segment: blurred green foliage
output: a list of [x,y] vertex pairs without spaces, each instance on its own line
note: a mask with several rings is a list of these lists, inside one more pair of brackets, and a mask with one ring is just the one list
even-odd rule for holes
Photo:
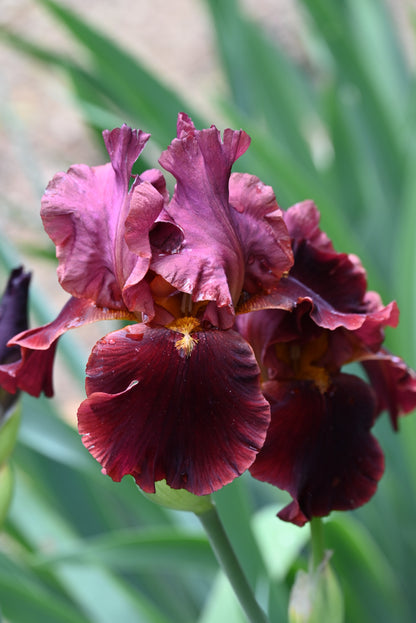
[[[229,94],[219,105],[231,128],[242,127],[252,136],[252,145],[236,168],[254,173],[273,186],[282,208],[306,198],[314,199],[322,213],[322,225],[340,251],[358,253],[367,269],[370,287],[380,291],[385,301],[396,297],[402,310],[401,326],[387,337],[390,348],[416,365],[415,319],[416,315],[416,216],[415,75],[404,54],[392,17],[382,0],[300,0],[305,26],[303,33],[304,62],[296,61],[243,13],[237,0],[205,0]],[[205,538],[190,516],[156,507],[139,494],[131,479],[118,484],[101,475],[97,464],[84,450],[75,431],[58,419],[53,403],[24,397],[22,430],[14,461],[17,490],[0,546],[0,603],[6,620],[15,623],[112,623],[116,621],[155,623],[235,623],[245,621],[218,569]],[[401,434],[393,435],[386,417],[380,420],[375,430],[386,454],[387,471],[376,496],[367,506],[351,514],[333,514],[326,526],[327,546],[335,551],[332,562],[346,596],[347,623],[413,623],[416,602],[413,580],[416,567],[416,424],[410,416],[401,421]],[[186,93],[176,94],[135,59],[56,0],[37,0],[85,48],[85,63],[43,48],[4,29],[0,35],[32,60],[45,63],[67,74],[86,122],[98,136],[101,129],[125,122],[151,132],[155,143],[163,150],[174,136],[177,112],[188,111],[199,128],[211,124],[190,107]],[[247,574],[272,622],[285,621],[288,596],[296,569],[304,565],[307,533],[273,518],[285,496],[245,476],[216,494],[218,509]],[[82,379],[76,345],[67,340],[62,348],[67,361]],[[0,256],[5,270],[17,259],[3,243]],[[34,300],[40,321],[44,321],[47,299]]]

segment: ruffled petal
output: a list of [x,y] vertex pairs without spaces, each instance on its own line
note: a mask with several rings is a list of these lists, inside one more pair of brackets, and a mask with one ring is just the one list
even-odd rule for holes
[[159,161],[164,168],[175,176],[177,183],[173,197],[168,207],[168,213],[185,234],[180,252],[154,258],[151,268],[180,291],[191,293],[194,301],[216,301],[218,307],[226,307],[229,311],[228,327],[232,325],[233,305],[239,298],[244,282],[244,253],[230,213],[232,209],[228,201],[228,187],[231,167],[235,160],[247,150],[250,139],[244,131],[225,130],[223,140],[215,127],[197,131],[187,115],[180,114],[178,120],[178,136],[162,155]]
[[66,331],[95,321],[122,318],[127,316],[118,312],[113,312],[99,308],[90,300],[71,298],[66,304],[54,321],[42,327],[27,330],[19,334],[9,341],[9,346],[20,347],[20,360],[0,366],[0,385],[13,394],[19,389],[38,397],[42,391],[49,397],[53,395],[52,372],[54,357],[57,341]]
[[363,505],[373,496],[384,469],[384,458],[378,443],[369,431],[374,423],[376,401],[370,387],[356,376],[341,374],[334,378],[329,390],[323,395],[313,383],[297,381],[289,383],[268,382],[263,389],[271,404],[272,418],[266,441],[250,470],[254,477],[288,491],[294,500],[278,514],[281,519],[302,525],[315,516],[326,516],[333,510],[348,510]]
[[230,178],[229,189],[229,202],[235,209],[231,214],[240,238],[245,260],[245,277],[243,287],[245,291],[251,294],[261,291],[266,291],[276,286],[283,274],[289,271],[293,263],[293,256],[291,246],[291,240],[284,221],[282,212],[279,208],[272,188],[263,184],[258,178],[252,175],[240,173],[233,173]]
[[[399,315],[397,305],[394,301],[385,306],[373,307],[373,296],[378,297],[375,292],[366,292],[361,302],[357,307],[360,311],[344,311],[336,306],[342,304],[337,294],[337,289],[347,288],[342,277],[337,284],[337,276],[334,277],[333,290],[331,286],[332,280],[331,265],[324,266],[319,259],[314,259],[309,254],[308,259],[299,260],[296,254],[294,266],[288,277],[283,277],[270,294],[257,294],[241,304],[238,308],[239,313],[271,309],[278,309],[288,311],[293,311],[298,307],[301,315],[308,314],[316,324],[322,328],[332,330],[342,327],[350,331],[356,331],[362,328],[361,337],[369,345],[380,344],[384,337],[381,329],[386,326],[396,327]],[[316,278],[327,284],[325,288],[309,283],[307,274],[301,274],[303,260],[305,264],[311,263],[307,270],[312,272],[316,268]]]
[[[43,197],[41,213],[45,229],[55,244],[59,261],[58,274],[62,287],[74,296],[94,300],[99,306],[114,309],[126,309],[122,294],[124,284],[129,280],[130,296],[128,300],[128,308],[133,311],[151,305],[151,301],[142,302],[143,287],[132,302],[131,286],[139,282],[149,266],[149,257],[136,257],[128,248],[124,239],[124,224],[129,208],[129,183],[132,167],[150,136],[139,130],[133,130],[125,125],[110,132],[106,130],[103,135],[112,163],[95,167],[75,165],[65,173],[58,173],[49,184]],[[138,236],[148,237],[148,230],[137,232]],[[159,203],[152,208],[156,218]],[[153,175],[156,183],[160,185],[160,180]],[[148,300],[150,295],[146,289]]]
[[284,214],[285,221],[293,241],[306,240],[315,248],[327,252],[335,252],[332,242],[325,233],[321,231],[319,227],[320,219],[320,215],[316,206],[312,200],[305,200],[290,207]]
[[132,325],[124,329],[110,334],[96,344],[87,366],[87,399],[81,405],[78,412],[79,428],[84,444],[114,481],[120,481],[124,475],[131,474],[143,491],[154,492],[154,482],[165,479],[172,488],[184,488],[198,495],[207,494],[227,484],[249,467],[263,443],[270,418],[270,409],[260,390],[258,365],[248,344],[234,331],[191,332],[186,339],[178,332],[168,329],[151,329],[144,325]]
[[396,431],[398,428],[398,417],[403,414],[407,414],[416,409],[416,372],[408,367],[404,361],[400,358],[391,354],[386,349],[381,349],[379,352],[372,355],[368,355],[360,361],[366,372],[377,397],[377,415],[386,409],[389,413],[392,425]]

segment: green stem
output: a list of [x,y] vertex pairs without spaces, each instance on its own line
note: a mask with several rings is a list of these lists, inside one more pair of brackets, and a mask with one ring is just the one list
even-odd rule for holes
[[310,520],[311,537],[312,561],[313,569],[316,570],[324,558],[325,552],[324,538],[323,529],[323,523],[321,517],[315,517]]
[[251,588],[229,541],[215,507],[203,513],[197,514],[206,532],[213,550],[221,567],[227,576],[242,607],[250,623],[268,623],[268,619],[264,612],[260,607],[255,598]]

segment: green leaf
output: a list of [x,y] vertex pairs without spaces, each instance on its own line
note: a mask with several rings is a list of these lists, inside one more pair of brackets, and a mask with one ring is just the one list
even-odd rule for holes
[[256,119],[258,124],[269,132],[290,157],[295,159],[309,172],[315,169],[311,156],[307,135],[308,123],[313,120],[315,95],[305,77],[288,57],[269,41],[260,28],[243,16],[236,1],[207,0],[215,28],[219,48],[234,101],[243,118],[250,120]]
[[[112,623],[119,617],[127,622],[143,619],[148,623],[172,623],[163,613],[164,606],[169,613],[170,605],[165,603],[165,595],[163,590],[158,591],[158,603],[153,603],[147,596],[147,591],[139,584],[134,591],[124,580],[97,564],[62,562],[54,566],[53,573],[56,582],[79,610],[87,615],[93,623]],[[17,483],[9,520],[15,532],[23,537],[22,541],[34,552],[44,552],[51,548],[58,554],[81,549],[81,541],[71,525],[53,510],[44,496],[40,494],[28,476],[17,471]],[[26,565],[31,560],[25,555]]]
[[331,563],[339,578],[345,595],[346,615],[346,621],[364,621],[373,620],[382,623],[389,623],[393,620],[410,623],[411,619],[407,610],[407,603],[394,569],[376,543],[367,529],[351,515],[345,514],[336,514],[325,525],[326,546],[334,552]]
[[[365,57],[356,41],[356,17],[351,9],[350,2],[329,2],[325,0],[316,0],[312,2],[303,0],[302,4],[314,22],[316,36],[324,40],[333,57],[333,73],[339,83],[348,87],[352,86],[360,100],[360,112],[362,116],[362,128],[372,146],[372,156],[377,165],[380,182],[390,201],[394,201],[400,192],[401,168],[402,155],[399,137],[397,133],[397,111],[390,109],[385,97],[381,97],[374,84],[372,77],[373,72],[367,68],[367,62],[362,61]],[[386,79],[385,88],[390,90],[391,86]],[[375,64],[376,60],[372,50],[372,59]],[[360,6],[369,4],[360,2]]]
[[51,591],[46,590],[45,586],[24,568],[19,566],[1,552],[0,555],[0,602],[2,606],[2,611],[10,622],[24,622],[30,620],[31,623],[91,623],[90,619],[74,609],[67,600],[57,598]]
[[33,565],[51,567],[62,562],[79,564],[90,563],[101,564],[107,568],[119,571],[140,571],[151,569],[170,571],[178,573],[191,570],[200,570],[212,572],[217,566],[216,562],[206,538],[202,535],[189,533],[168,528],[160,529],[151,528],[147,529],[119,531],[84,540],[78,548],[74,547],[69,551],[59,555],[41,556],[33,561]]
[[121,48],[112,40],[91,27],[67,7],[52,0],[37,0],[64,26],[71,32],[72,36],[82,44],[88,51],[93,65],[93,75],[102,94],[106,97],[130,118],[138,120],[143,129],[148,129],[152,131],[154,139],[163,147],[169,143],[174,134],[177,112],[185,111],[191,114],[197,126],[201,123],[199,116],[189,109],[188,103],[182,99],[159,81],[135,59]]
[[416,147],[412,139],[416,126],[416,79],[414,79],[412,97],[409,103],[410,111],[407,122],[409,134],[407,145],[406,160],[404,164],[404,177],[402,198],[397,210],[400,216],[395,248],[393,249],[395,289],[399,304],[403,308],[398,333],[400,351],[407,359],[411,365],[416,366],[416,328],[415,324],[416,310],[416,249],[414,236],[416,229],[416,178],[415,174],[416,160]]
[[228,623],[247,623],[247,620],[229,582],[228,578],[221,571],[217,577],[212,589],[207,599],[200,617],[197,623],[218,623],[225,620]]
[[310,533],[309,526],[305,526],[301,528],[290,523],[281,521],[276,515],[282,506],[270,505],[256,512],[252,520],[252,524],[255,537],[266,565],[269,577],[273,580],[281,581],[285,578],[290,568],[298,557],[302,549],[308,542],[310,538]]

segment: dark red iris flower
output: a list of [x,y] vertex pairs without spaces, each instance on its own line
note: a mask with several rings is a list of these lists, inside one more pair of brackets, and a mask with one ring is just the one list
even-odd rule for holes
[[[253,476],[289,491],[294,499],[278,516],[299,525],[331,511],[355,508],[370,499],[384,470],[383,452],[371,432],[376,417],[387,408],[395,429],[400,415],[416,407],[416,376],[403,361],[384,350],[384,327],[398,324],[397,304],[383,305],[377,293],[368,291],[364,268],[355,256],[336,252],[329,238],[319,229],[319,214],[312,201],[303,202],[281,213],[272,189],[250,174],[231,173],[232,164],[247,150],[250,140],[244,131],[226,130],[222,137],[215,127],[197,131],[187,115],[179,114],[176,137],[158,161],[177,181],[170,199],[163,174],[155,168],[132,177],[132,168],[150,136],[125,126],[103,134],[111,162],[100,166],[76,165],[54,177],[43,196],[41,213],[45,229],[57,247],[59,283],[71,296],[57,318],[44,327],[23,331],[9,342],[18,358],[0,366],[0,383],[9,393],[22,389],[34,395],[52,395],[52,367],[57,342],[65,331],[102,319],[119,319],[132,323],[103,337],[94,347],[87,364],[86,397],[78,411],[78,425],[85,446],[115,481],[130,473],[145,492],[153,492],[159,479],[199,495],[215,491],[249,468]],[[343,369],[350,362],[360,362],[367,376],[367,382]]]
[[[378,295],[368,291],[364,269],[356,257],[336,252],[327,236],[319,229],[319,214],[312,202],[304,202],[289,209],[284,217],[291,237],[295,261],[289,275],[281,280],[271,295],[257,297],[256,306],[264,309],[238,317],[237,324],[241,333],[252,345],[263,368],[263,391],[271,406],[271,424],[264,444],[250,470],[254,477],[271,483],[291,493],[293,501],[279,513],[280,518],[301,525],[314,516],[326,516],[333,510],[353,509],[367,502],[375,492],[384,468],[383,452],[370,430],[383,409],[388,409],[395,429],[399,414],[408,412],[416,408],[416,374],[408,368],[402,360],[389,354],[382,347],[385,325],[396,326],[399,312],[395,303],[383,306]],[[354,375],[344,373],[341,369],[345,364],[359,361],[368,373],[368,383]]]
[[85,446],[115,481],[130,473],[143,490],[153,493],[155,481],[165,479],[172,488],[184,488],[196,494],[208,494],[232,480],[250,466],[264,441],[270,420],[270,408],[261,391],[258,365],[250,345],[233,329],[236,307],[241,299],[272,291],[293,263],[290,238],[272,190],[251,174],[231,174],[232,163],[248,149],[250,139],[245,132],[226,130],[222,138],[215,126],[198,132],[187,115],[179,114],[177,136],[160,158],[160,164],[176,178],[176,188],[170,201],[162,173],[154,169],[132,178],[131,170],[149,136],[126,126],[103,134],[111,163],[95,167],[76,165],[54,177],[43,196],[41,214],[46,231],[57,247],[59,282],[72,297],[55,320],[48,325],[19,334],[11,342],[21,348],[21,359],[13,366],[1,366],[11,391],[20,388],[33,394],[52,394],[51,367],[57,340],[67,330],[101,319],[123,319],[135,322],[102,338],[94,347],[87,365],[86,398],[78,410],[79,429]]

